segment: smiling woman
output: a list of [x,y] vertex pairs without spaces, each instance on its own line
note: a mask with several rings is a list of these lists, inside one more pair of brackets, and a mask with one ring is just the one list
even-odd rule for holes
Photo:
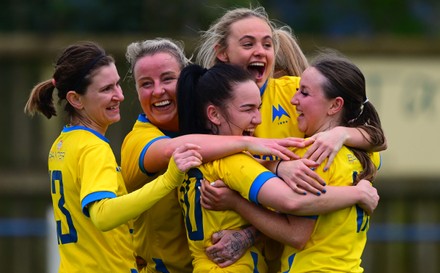
[[[370,194],[360,195],[363,189],[375,196],[375,191],[368,181],[357,187],[347,187],[329,188],[327,193],[320,197],[313,195],[306,196],[292,191],[290,187],[274,174],[265,168],[247,152],[242,152],[206,163],[190,170],[179,189],[178,194],[184,217],[189,247],[193,257],[194,272],[267,272],[267,266],[260,245],[253,245],[234,263],[225,264],[224,259],[218,256],[218,252],[214,252],[212,257],[208,257],[205,248],[212,246],[211,234],[220,230],[238,230],[251,224],[233,210],[215,211],[201,207],[201,187],[208,182],[222,180],[227,186],[236,191],[248,201],[290,214],[306,214],[323,213],[353,205],[358,202],[369,200]],[[187,134],[198,133],[226,135],[241,135],[246,131],[252,131],[261,121],[259,110],[261,100],[257,85],[248,71],[234,65],[220,63],[207,70],[197,65],[191,65],[183,69],[178,80],[177,98],[179,113],[179,129]],[[374,208],[377,204],[377,198],[371,202]]]
[[[159,199],[173,190],[180,182],[185,171],[201,163],[201,157],[197,150],[198,146],[189,144],[178,149],[174,153],[167,172],[148,185],[135,192],[128,194],[118,165],[108,140],[104,135],[108,127],[120,119],[119,106],[124,98],[119,82],[120,78],[113,59],[98,45],[92,42],[84,42],[71,45],[63,51],[55,66],[53,78],[40,83],[33,88],[25,108],[25,112],[31,114],[39,112],[49,118],[56,115],[52,97],[54,89],[58,90],[58,99],[65,104],[65,110],[68,115],[68,123],[54,142],[49,152],[48,165],[55,222],[57,227],[57,237],[60,256],[60,272],[137,272],[131,231],[133,227],[132,219],[152,206]],[[154,191],[156,198],[148,198]],[[81,258],[81,263],[76,262]]]

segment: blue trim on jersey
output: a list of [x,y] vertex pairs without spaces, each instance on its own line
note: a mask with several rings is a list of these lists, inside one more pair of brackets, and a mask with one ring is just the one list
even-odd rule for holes
[[355,205],[357,215],[356,219],[357,223],[357,228],[356,232],[359,233],[361,231],[363,222],[364,215],[364,211],[359,205]]
[[143,160],[148,149],[153,143],[161,139],[170,138],[167,136],[161,136],[152,140],[148,143],[145,146],[142,150],[142,151],[139,157],[138,164],[141,171],[148,176],[152,176],[156,174],[157,173],[150,173],[146,170],[145,170],[143,162],[145,160]]
[[145,114],[139,114],[138,119],[138,121],[146,123],[150,123],[150,122],[146,116]]
[[253,273],[259,273],[258,268],[258,262],[259,258],[258,260],[259,255],[256,253],[252,251],[250,253],[253,261],[254,267],[253,269]]
[[[165,136],[161,136],[154,139],[147,143],[143,149],[139,157],[138,164],[139,168],[141,172],[151,177],[157,174],[157,172],[153,173],[148,172],[144,167],[143,161],[146,153],[149,147],[155,142],[162,139],[167,138],[173,138],[179,135],[177,132],[172,132],[164,130],[162,130],[158,128]],[[138,119],[139,122],[146,123],[151,123],[148,118],[145,114],[139,114]]]
[[259,204],[258,199],[258,195],[259,191],[264,183],[268,180],[272,178],[277,177],[275,174],[269,171],[265,171],[257,176],[257,177],[252,184],[250,189],[249,192],[249,200],[257,204]]
[[380,169],[382,165],[382,156],[380,152],[379,155],[379,167],[378,165],[377,170],[381,170]]
[[110,143],[108,139],[103,135],[95,130],[92,129],[84,126],[77,125],[75,126],[65,126],[62,131],[62,132],[67,133],[65,132],[70,132],[76,130],[83,130],[88,131],[92,133],[98,137],[99,138],[108,143]]
[[268,83],[269,79],[266,80],[266,81],[260,89],[260,96],[263,96],[264,93]]
[[107,198],[115,198],[116,196],[117,195],[113,192],[107,191],[98,191],[100,192],[95,192],[91,193],[85,197],[83,199],[81,203],[83,213],[88,217],[90,217],[87,207],[90,203],[101,200]]
[[296,253],[291,255],[290,255],[287,260],[288,260],[288,269],[285,271],[281,273],[288,273],[290,270],[292,266],[294,259],[296,255]]
[[163,134],[171,138],[172,138],[176,137],[180,135],[179,132],[175,132],[164,130],[161,129],[152,123],[151,122],[145,114],[139,114],[138,119],[138,121],[145,123],[150,123],[157,127]]

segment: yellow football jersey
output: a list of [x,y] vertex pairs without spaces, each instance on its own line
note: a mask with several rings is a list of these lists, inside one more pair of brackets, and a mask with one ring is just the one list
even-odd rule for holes
[[[298,130],[296,107],[290,103],[291,100],[299,86],[300,77],[285,76],[278,79],[270,78],[265,86],[261,88],[262,103],[260,111],[261,113],[262,121],[260,125],[258,125],[255,131],[255,136],[258,137],[267,138],[304,137],[304,133]],[[259,158],[266,160],[277,160],[277,158],[273,156],[256,156]]]
[[[155,205],[135,219],[134,226],[134,242],[136,253],[141,257],[146,260],[147,264],[146,272],[192,273],[192,260],[187,241],[185,231],[181,209],[179,204],[176,190],[159,200]],[[149,173],[143,166],[143,159],[147,150],[151,144],[160,139],[167,138],[174,136],[172,133],[163,132],[149,122],[145,115],[141,114],[133,127],[132,131],[125,137],[121,150],[121,164],[124,181],[131,181],[131,184],[144,185],[157,177],[160,173]]]
[[[370,217],[357,205],[330,213],[317,216],[314,230],[304,249],[299,251],[290,246],[286,245],[282,256],[281,268],[281,272],[363,272],[361,265],[361,256],[365,246],[367,238],[367,233],[370,222]],[[343,146],[335,158],[329,169],[325,172],[323,171],[326,161],[317,168],[316,172],[331,186],[351,186],[357,174],[362,171],[362,167],[359,161],[348,147]],[[371,158],[378,169],[380,166],[380,157],[379,153],[372,153]],[[295,152],[300,155],[304,154],[307,149],[296,149]]]
[[113,198],[127,193],[119,167],[107,139],[98,132],[82,126],[74,126],[72,127],[65,127],[50,149],[48,160],[48,165],[51,183],[51,192],[57,229],[58,241],[60,256],[60,272],[137,272],[131,231],[133,227],[131,222],[119,226],[107,232],[103,232],[97,229],[89,217],[88,210],[88,204],[106,198]]
[[255,245],[248,249],[244,256],[233,264],[225,268],[220,268],[205,255],[205,248],[211,245],[211,235],[221,230],[238,230],[250,224],[234,211],[217,211],[202,209],[200,202],[200,191],[199,186],[203,178],[209,181],[221,180],[232,189],[238,191],[244,198],[257,203],[257,197],[259,190],[264,183],[275,175],[267,170],[250,156],[244,153],[240,153],[207,163],[197,168],[194,168],[189,171],[185,180],[180,188],[179,195],[179,199],[183,210],[189,244],[193,257],[194,272],[258,272],[262,273],[267,271],[267,267],[261,252],[261,247]]

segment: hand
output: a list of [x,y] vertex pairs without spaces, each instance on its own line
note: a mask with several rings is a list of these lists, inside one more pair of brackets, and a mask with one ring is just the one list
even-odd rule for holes
[[360,207],[366,211],[368,215],[371,215],[377,206],[380,198],[378,194],[377,189],[373,187],[370,181],[362,179],[357,183],[356,188],[357,186],[360,191],[361,189],[361,196],[362,196],[361,200],[358,204]]
[[296,138],[292,137],[280,139],[268,139],[264,138],[248,137],[247,139],[246,150],[252,154],[261,155],[273,155],[284,160],[296,159],[300,158],[287,147],[305,147],[313,143],[313,140],[300,138]]
[[209,259],[216,263],[221,267],[225,267],[230,265],[234,263],[244,255],[248,248],[252,246],[255,241],[253,233],[258,231],[253,227],[249,227],[242,230],[223,230],[213,234],[211,238],[213,245],[207,248],[205,252]]
[[306,190],[307,191],[314,194],[320,195],[321,193],[325,193],[325,187],[326,183],[312,168],[319,166],[316,162],[306,159],[297,159],[299,160],[283,161],[279,163],[277,173],[292,190],[300,194],[306,194]]
[[190,169],[194,167],[200,166],[202,163],[202,157],[199,151],[201,148],[200,146],[193,144],[187,143],[175,149],[172,156],[175,162],[178,169],[182,172],[186,172]]
[[311,137],[314,141],[312,145],[308,149],[303,158],[307,158],[320,164],[327,158],[328,158],[324,171],[328,170],[334,159],[336,155],[342,147],[348,136],[342,128],[343,127],[336,127],[330,130],[321,132],[316,134]]
[[233,205],[237,203],[235,198],[242,198],[236,191],[232,190],[220,180],[218,180],[212,183],[204,179],[203,179],[201,183],[201,196],[200,200],[203,207],[207,209],[219,211],[228,210],[233,210]]

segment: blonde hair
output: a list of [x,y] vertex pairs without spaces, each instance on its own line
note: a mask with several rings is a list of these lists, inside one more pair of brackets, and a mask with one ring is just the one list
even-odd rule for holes
[[189,64],[190,60],[185,56],[183,43],[179,41],[173,40],[169,38],[159,38],[130,43],[127,47],[126,54],[125,54],[127,62],[129,63],[130,67],[129,73],[133,73],[133,69],[138,60],[143,57],[153,55],[157,53],[167,53],[174,57],[178,63],[181,69]]
[[[269,19],[268,15],[262,6],[253,9],[249,8],[239,8],[228,11],[211,25],[207,31],[201,32],[201,38],[199,42],[199,46],[197,48],[196,62],[200,65],[206,68],[209,68],[220,61],[216,57],[217,53],[215,49],[217,46],[219,51],[224,51],[227,47],[227,37],[231,34],[230,26],[234,23],[243,19],[251,17],[259,18],[267,23],[273,32],[275,28],[273,23]],[[275,54],[277,51],[278,43],[273,36]]]
[[276,55],[274,75],[275,78],[286,75],[293,76],[301,76],[302,72],[308,67],[308,61],[305,55],[302,51],[297,42],[296,38],[293,34],[292,29],[286,25],[281,27],[274,30],[274,35],[278,39],[279,47]]

